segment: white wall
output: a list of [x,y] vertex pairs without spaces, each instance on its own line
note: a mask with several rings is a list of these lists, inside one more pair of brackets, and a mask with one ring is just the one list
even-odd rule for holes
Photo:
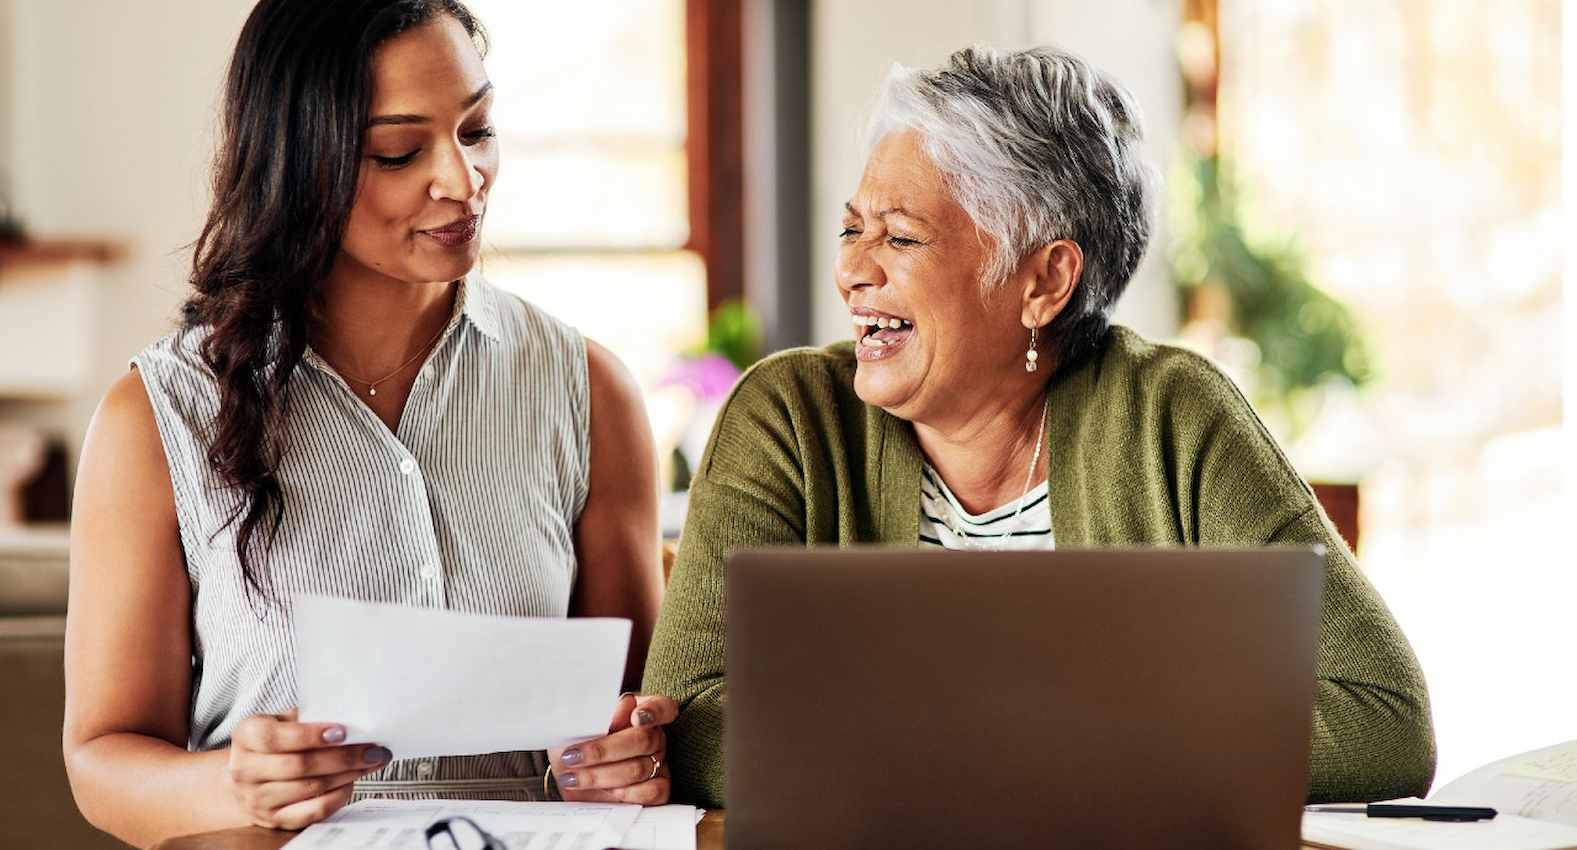
[[189,255],[184,246],[196,237],[207,202],[206,177],[213,136],[212,126],[223,69],[253,0],[2,0],[10,6],[10,39],[0,24],[0,53],[10,57],[13,73],[5,79],[11,104],[8,143],[16,202],[31,231],[40,236],[104,237],[124,242],[131,250],[125,262],[104,271],[98,296],[94,396],[125,370],[127,358],[170,328],[185,289]]
[[0,0],[0,193],[8,192],[13,186],[11,175],[15,171],[12,156],[13,111],[12,84],[15,77],[15,52],[13,48],[13,0]]
[[[1181,104],[1173,48],[1178,16],[1175,3],[1152,0],[982,0],[966,3],[949,0],[869,0],[859,3],[815,0],[812,15],[812,116],[814,193],[810,225],[815,253],[812,269],[813,337],[819,344],[845,338],[849,333],[847,315],[831,277],[841,206],[857,184],[863,165],[857,139],[876,89],[894,60],[909,66],[937,66],[955,49],[975,43],[1017,49],[1049,42],[1073,51],[1113,74],[1133,91],[1146,115],[1151,157],[1165,174],[1172,159]],[[1150,335],[1165,336],[1175,331],[1175,299],[1164,262],[1167,236],[1163,227],[1154,237],[1149,254],[1119,306],[1118,319]]]

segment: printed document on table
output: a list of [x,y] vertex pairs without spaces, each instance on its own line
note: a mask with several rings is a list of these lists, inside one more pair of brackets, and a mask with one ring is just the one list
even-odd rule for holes
[[1495,807],[1505,813],[1577,827],[1577,739],[1504,759],[1474,771],[1444,786],[1431,797],[1431,801],[1462,805],[1483,805]]
[[465,816],[502,841],[511,850],[566,850],[571,847],[592,850],[619,846],[641,812],[641,806],[627,804],[531,803],[523,802],[370,800],[352,804],[324,821],[309,827],[285,845],[284,850],[400,850],[427,847],[424,832],[428,825],[444,817]]
[[[1574,850],[1577,846],[1577,829],[1564,825],[1525,818],[1503,813],[1492,819],[1470,822],[1435,822],[1414,818],[1371,818],[1359,813],[1325,813],[1305,812],[1302,817],[1301,835],[1304,842],[1317,847],[1345,850]],[[1389,802],[1437,804],[1439,800],[1433,797],[1426,801],[1410,798]]]
[[621,688],[632,624],[624,619],[510,618],[301,595],[293,598],[300,721],[344,723],[350,743],[378,743],[390,749],[396,759],[547,749],[605,734]]
[[642,809],[634,824],[617,846],[622,850],[696,850],[696,829],[704,812],[688,805],[667,805]]

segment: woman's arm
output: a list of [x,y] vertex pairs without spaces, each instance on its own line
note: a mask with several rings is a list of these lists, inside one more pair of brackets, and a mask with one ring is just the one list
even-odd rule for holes
[[79,464],[71,532],[71,566],[65,657],[67,695],[63,735],[65,762],[78,806],[91,824],[142,847],[173,835],[241,825],[246,821],[225,788],[226,752],[188,753],[187,748],[192,648],[190,624],[191,589],[184,565],[170,478],[150,404],[139,375],[133,371],[114,383],[91,422]]
[[[576,525],[578,577],[571,603],[571,617],[627,617],[633,624],[623,686],[633,692],[638,686],[662,593],[657,510],[656,458],[654,444],[640,393],[629,373],[610,351],[587,340],[590,465],[587,499]],[[547,753],[562,796],[571,801],[636,803],[656,806],[668,802],[671,783],[664,766],[667,756],[665,728],[678,712],[675,701],[661,696],[637,698],[627,693],[620,698],[606,736]]]
[[113,384],[91,423],[79,466],[71,535],[71,573],[65,655],[66,697],[63,742],[65,764],[79,808],[92,825],[140,847],[174,836],[249,825],[296,829],[324,818],[349,801],[353,782],[389,761],[388,751],[368,745],[338,746],[346,731],[338,724],[300,724],[292,716],[247,718],[237,725],[230,748],[197,754],[187,751],[192,660],[191,589],[184,565],[171,480],[149,400],[139,375],[133,371]]
[[571,603],[572,617],[624,617],[634,622],[624,682],[626,691],[638,688],[662,593],[657,504],[656,452],[650,426],[637,385],[618,359],[604,347],[587,340],[587,358],[590,401],[590,464],[588,497],[575,527],[578,576]]
[[1235,387],[1212,369],[1208,383],[1189,392],[1190,403],[1211,405],[1214,412],[1194,421],[1208,424],[1198,455],[1196,512],[1197,542],[1202,545],[1323,545],[1327,556],[1316,671],[1317,683],[1311,755],[1310,801],[1364,801],[1427,794],[1435,769],[1435,747],[1426,684],[1410,645],[1380,596],[1363,576],[1348,546],[1336,533],[1315,498]]
[[1351,553],[1318,506],[1313,505],[1266,540],[1270,545],[1322,543],[1328,556],[1321,618],[1311,756],[1310,802],[1367,801],[1427,795],[1434,777],[1436,752],[1426,683],[1409,643],[1379,595],[1361,573]]
[[725,558],[738,549],[806,542],[805,509],[800,466],[784,402],[774,394],[780,386],[792,384],[792,376],[776,375],[777,363],[768,360],[743,376],[719,416],[692,483],[686,524],[647,665],[644,690],[673,696],[683,709],[669,731],[675,801],[713,808],[725,806],[723,735],[727,696],[725,661]]

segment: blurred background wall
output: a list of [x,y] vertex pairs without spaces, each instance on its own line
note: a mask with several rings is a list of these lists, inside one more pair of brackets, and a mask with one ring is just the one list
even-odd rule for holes
[[[123,370],[129,357],[168,329],[184,290],[190,255],[183,247],[195,238],[207,205],[206,165],[211,148],[213,118],[223,66],[251,4],[242,0],[140,0],[136,2],[0,0],[0,19],[9,33],[0,83],[9,102],[0,150],[0,191],[9,188],[13,206],[40,239],[109,239],[123,255],[118,262],[64,271],[94,278],[87,310],[61,311],[59,322],[91,326],[91,335],[81,350],[47,352],[49,357],[81,358],[87,363],[76,386],[67,388],[58,410],[45,403],[29,404],[23,413],[60,424],[75,446],[98,395]],[[34,268],[32,276],[62,273],[55,268]]]

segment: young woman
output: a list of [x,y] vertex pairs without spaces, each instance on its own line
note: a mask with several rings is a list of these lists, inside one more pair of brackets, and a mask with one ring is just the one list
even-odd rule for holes
[[[627,680],[638,682],[660,595],[652,440],[636,388],[614,356],[526,303],[496,290],[477,274],[478,237],[499,164],[480,26],[458,0],[262,0],[244,26],[228,73],[211,211],[197,245],[181,330],[147,348],[109,391],[94,419],[80,461],[73,532],[64,753],[78,804],[90,822],[134,844],[149,845],[169,836],[250,824],[295,829],[324,818],[356,796],[539,799],[550,756],[531,752],[407,761],[377,745],[346,746],[341,725],[296,723],[290,597],[301,592],[513,616],[621,616],[636,623]],[[668,799],[663,728],[678,711],[669,698],[625,696],[607,737],[552,755],[553,774],[567,798],[658,803]]]

